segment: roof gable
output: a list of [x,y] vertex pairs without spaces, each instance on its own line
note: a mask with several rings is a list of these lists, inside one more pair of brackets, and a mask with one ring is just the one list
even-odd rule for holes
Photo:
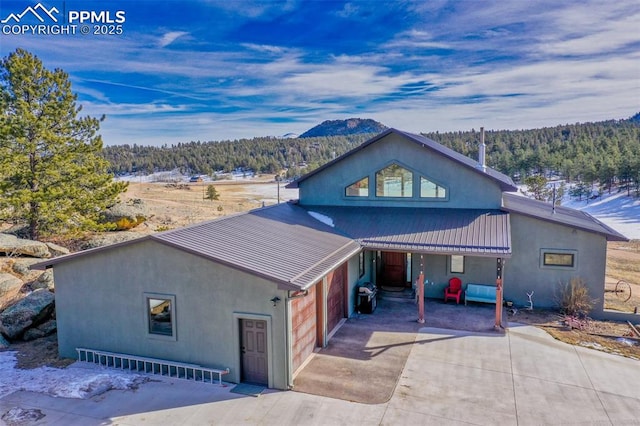
[[489,178],[499,185],[502,191],[516,191],[517,189],[511,178],[493,169],[487,167],[483,170],[479,162],[457,152],[421,135],[418,135],[391,128],[386,131],[372,138],[346,153],[303,176],[291,183],[287,185],[287,188],[298,188],[299,183],[327,169],[346,158],[354,155],[361,151],[365,148],[383,139],[392,133],[403,137],[408,140],[413,142],[449,159],[462,166],[469,169],[482,176]]

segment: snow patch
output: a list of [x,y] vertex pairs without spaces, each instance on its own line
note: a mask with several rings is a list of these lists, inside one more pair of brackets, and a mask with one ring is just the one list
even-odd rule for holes
[[329,217],[320,213],[311,211],[307,213],[315,219],[331,227],[335,227],[333,220]]
[[106,368],[94,364],[77,362],[64,369],[47,367],[25,370],[16,368],[16,352],[12,351],[0,352],[0,398],[17,391],[27,391],[41,393],[56,397],[83,399],[87,399],[113,389],[125,390],[134,389],[139,385],[149,380],[147,377],[131,372]]

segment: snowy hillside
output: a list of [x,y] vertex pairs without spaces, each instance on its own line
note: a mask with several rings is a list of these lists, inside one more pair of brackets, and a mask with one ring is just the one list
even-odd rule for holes
[[632,196],[627,196],[625,191],[620,193],[604,194],[602,197],[594,200],[572,201],[563,202],[563,206],[585,211],[612,228],[631,239],[640,239],[640,199]]

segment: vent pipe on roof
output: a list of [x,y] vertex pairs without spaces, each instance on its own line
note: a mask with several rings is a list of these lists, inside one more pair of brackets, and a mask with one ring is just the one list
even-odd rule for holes
[[480,136],[479,157],[478,161],[479,163],[479,168],[481,168],[483,172],[486,172],[486,149],[485,140],[484,127],[480,127]]

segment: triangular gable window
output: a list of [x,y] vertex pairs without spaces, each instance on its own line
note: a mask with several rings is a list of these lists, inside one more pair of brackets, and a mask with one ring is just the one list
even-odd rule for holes
[[434,198],[443,199],[447,197],[446,189],[443,187],[436,184],[425,177],[421,177],[420,184],[420,197],[425,198]]
[[413,173],[397,164],[391,164],[376,173],[376,196],[381,197],[413,197],[413,190],[412,186],[413,182]]
[[346,187],[346,196],[351,197],[368,197],[369,193],[369,179],[370,178],[366,177]]

